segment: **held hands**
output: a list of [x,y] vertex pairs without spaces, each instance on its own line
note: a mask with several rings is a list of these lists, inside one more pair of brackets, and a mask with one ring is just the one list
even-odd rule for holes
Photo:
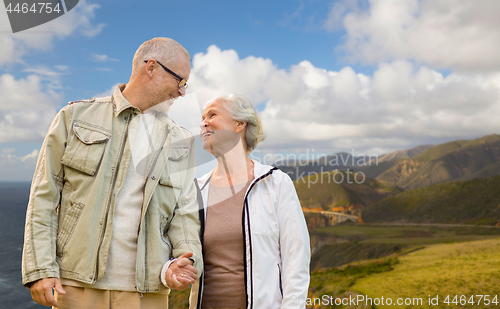
[[[193,261],[189,259],[194,253],[188,252],[179,257],[179,258],[170,265],[166,273],[165,278],[168,286],[175,290],[185,290],[197,280],[197,270],[193,265]],[[33,283],[30,288],[32,298],[35,302],[45,306],[50,306],[59,307],[59,305],[55,299],[52,290],[56,290],[60,294],[66,294],[58,278],[44,278]]]
[[197,280],[197,269],[193,265],[193,261],[189,259],[193,254],[192,252],[188,252],[179,257],[177,260],[171,263],[165,275],[165,279],[168,286],[172,289],[181,291],[186,289]]
[[52,290],[54,289],[60,294],[66,294],[58,278],[45,278],[39,280],[35,282],[30,286],[30,290],[32,298],[35,302],[45,306],[50,306],[59,307],[59,305],[55,299]]

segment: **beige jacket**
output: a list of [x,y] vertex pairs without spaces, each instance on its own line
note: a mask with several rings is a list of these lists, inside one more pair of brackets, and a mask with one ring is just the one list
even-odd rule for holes
[[[92,284],[105,275],[112,229],[115,198],[123,183],[131,155],[129,148],[125,147],[129,122],[139,114],[140,110],[132,106],[122,95],[120,90],[126,85],[120,85],[112,97],[72,102],[58,113],[51,125],[40,152],[32,184],[26,219],[25,235],[22,264],[22,280],[24,285],[46,277],[66,278]],[[160,283],[160,273],[164,263],[187,252],[193,252],[194,265],[201,275],[203,265],[199,237],[200,225],[199,221],[197,195],[194,183],[195,164],[194,159],[194,140],[191,133],[174,122],[164,113],[157,113],[156,132],[161,132],[152,136],[163,147],[152,150],[148,176],[145,185],[141,222],[138,233],[138,246],[136,270],[137,292],[149,292],[168,293],[168,289]]]

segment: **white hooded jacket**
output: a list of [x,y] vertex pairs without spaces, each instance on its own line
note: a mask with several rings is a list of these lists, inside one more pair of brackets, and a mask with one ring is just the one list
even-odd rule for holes
[[[243,234],[244,241],[245,281],[248,309],[305,308],[305,302],[309,285],[310,244],[308,231],[304,217],[293,183],[289,176],[276,168],[253,161],[255,177],[246,192],[242,216]],[[198,179],[201,228],[201,238],[202,244],[205,222],[210,178],[213,171]],[[203,275],[192,287],[190,298],[190,309],[201,308],[201,297],[203,289]]]

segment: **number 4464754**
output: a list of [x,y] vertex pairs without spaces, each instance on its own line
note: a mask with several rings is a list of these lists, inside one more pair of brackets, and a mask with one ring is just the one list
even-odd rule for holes
[[[468,304],[473,305],[482,305],[480,304],[489,305],[491,304],[498,305],[497,295],[473,295],[469,297],[468,297],[464,295],[459,296],[459,295],[452,296],[448,295],[443,302],[448,305],[464,305]],[[453,299],[450,298],[453,297]]]
[[60,7],[60,3],[58,3],[54,6],[53,7],[53,3],[34,3],[30,5],[31,4],[25,3],[17,3],[12,9],[12,3],[9,3],[6,9],[8,13],[13,13],[11,12],[20,13],[34,13],[41,14],[43,13],[50,14],[54,12],[56,13],[60,13],[61,11]]

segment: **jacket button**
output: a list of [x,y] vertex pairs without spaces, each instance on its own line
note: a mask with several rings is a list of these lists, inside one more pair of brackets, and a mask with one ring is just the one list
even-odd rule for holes
[[87,139],[83,140],[87,143],[89,142],[89,139]]
[[157,178],[154,176],[152,176],[151,179],[154,180]]
[[93,276],[90,276],[89,279],[92,280],[93,278]]

